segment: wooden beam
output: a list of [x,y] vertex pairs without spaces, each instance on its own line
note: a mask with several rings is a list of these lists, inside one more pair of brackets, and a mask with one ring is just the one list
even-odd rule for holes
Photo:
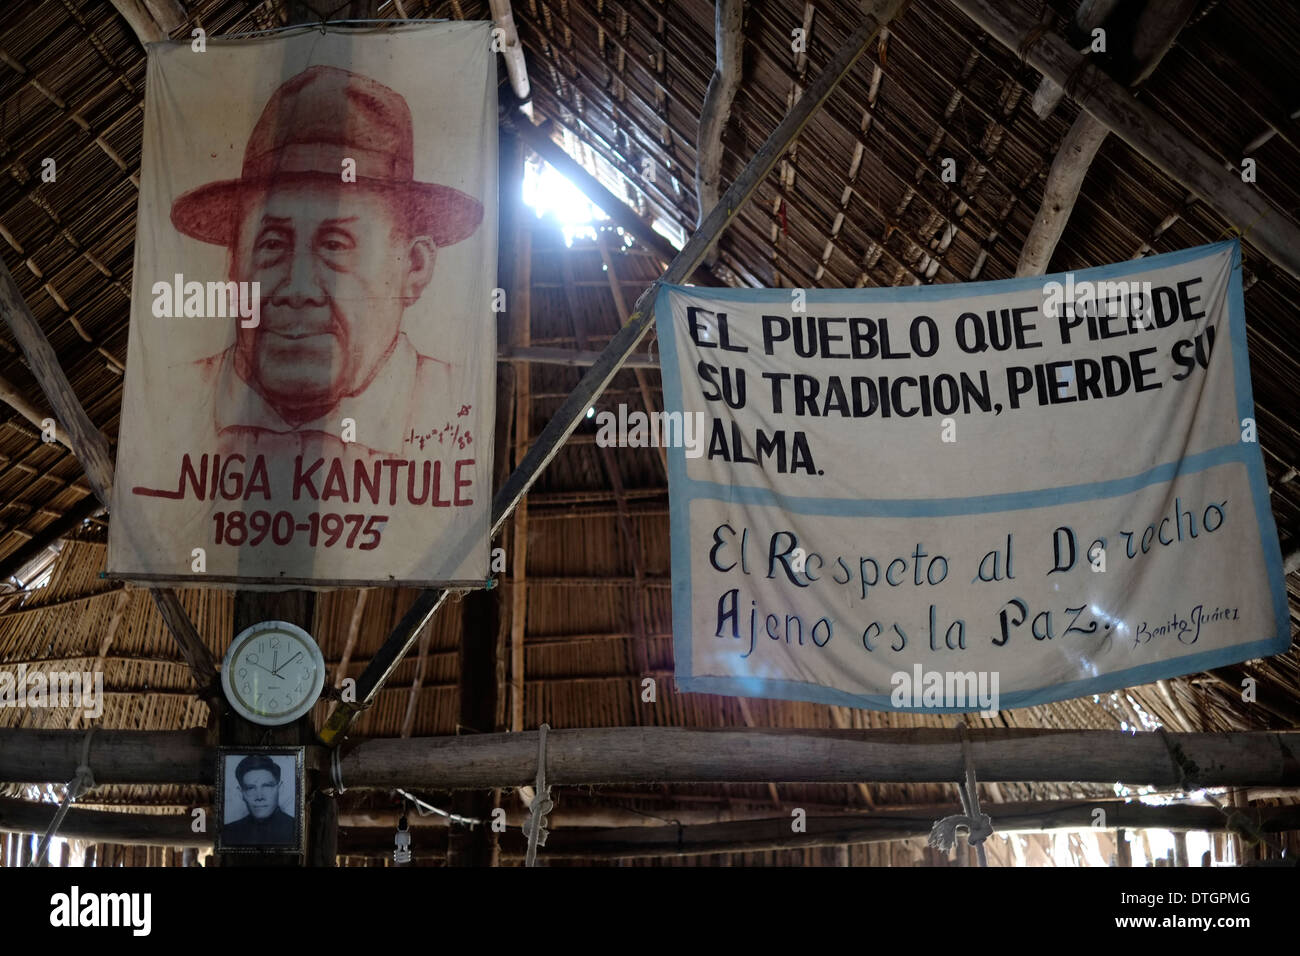
[[[102,673],[112,644],[131,598],[130,592],[123,588],[117,595],[94,661],[91,667],[91,673]],[[84,709],[74,710],[69,727],[71,729],[76,729],[86,717]]]
[[[1051,166],[1044,187],[1044,197],[1023,248],[1017,267],[1017,276],[1041,275],[1047,272],[1052,255],[1064,232],[1090,166],[1109,130],[1105,123],[1083,110],[1071,126]],[[1138,74],[1132,84],[1134,89],[1152,73],[1198,5],[1199,0],[1164,0],[1159,3],[1148,4],[1137,24],[1131,46],[1138,66]]]
[[1242,182],[1239,175],[1224,169],[1219,160],[1202,150],[1151,108],[1135,100],[1125,89],[1072,49],[1064,39],[992,0],[952,0],[953,4],[1002,45],[1063,87],[1081,106],[1173,180],[1189,189],[1238,229],[1249,233],[1247,241],[1290,275],[1300,279],[1300,229],[1254,187]]
[[[642,727],[550,731],[548,735],[548,779],[559,787],[619,783],[787,782],[791,783],[952,782],[964,774],[961,743],[955,731],[923,728],[904,730],[760,730]],[[987,729],[971,732],[973,759],[981,781],[1068,781],[1198,788],[1218,786],[1294,786],[1300,784],[1300,732],[1172,733]],[[343,780],[348,788],[453,790],[527,786],[536,778],[537,731],[426,738],[362,740],[340,757]],[[211,783],[214,760],[201,732],[100,731],[92,742],[90,764],[99,783]],[[75,775],[84,734],[74,731],[0,729],[0,783],[64,782]],[[327,751],[312,747],[308,766],[319,769],[328,759]]]
[[[630,311],[623,293],[621,283],[616,274],[615,262],[605,230],[597,230],[597,244],[600,251],[610,291],[614,301],[620,327],[627,322],[630,316]],[[635,366],[629,361],[625,363],[625,367],[632,367],[645,410],[649,415],[656,410],[652,395],[652,387],[647,372],[642,368]],[[661,445],[657,449],[666,482],[668,469],[666,448]],[[577,284],[575,279],[572,284]]]
[[0,561],[0,581],[7,581],[48,548],[80,527],[85,520],[104,511],[104,507],[94,494],[90,494],[74,505],[67,513],[53,521],[10,554]]
[[[868,731],[689,730],[674,728],[613,728],[552,731],[548,736],[548,778],[557,785],[670,782],[938,782],[959,780],[964,772],[958,735],[948,730]],[[973,757],[982,782],[1059,780],[1171,786],[1182,780],[1163,735],[1102,731],[1041,731],[989,730],[973,735]],[[412,741],[370,740],[344,756],[344,776],[351,786],[456,788],[527,785],[536,773],[536,731],[516,734],[425,740],[418,749]],[[1188,786],[1291,784],[1300,780],[1300,733],[1257,732],[1233,734],[1168,734],[1188,767],[1201,768]]]
[[211,705],[221,706],[223,700],[218,682],[215,659],[204,643],[173,590],[169,588],[150,588],[149,593],[180,650],[191,673],[198,686],[200,695],[206,697]]
[[[525,644],[527,617],[527,587],[528,501],[522,500],[515,511],[511,543],[509,709],[508,729],[515,732],[524,730],[525,700]],[[532,229],[521,214],[515,218],[515,259],[510,319],[510,336],[512,347],[527,349],[531,340],[531,283]],[[531,436],[531,371],[525,363],[515,367],[514,446],[514,461],[517,465],[525,459]]]
[[[55,412],[60,426],[70,438],[70,446],[86,474],[88,482],[102,505],[109,506],[112,496],[113,464],[106,439],[90,420],[58,362],[57,356],[27,305],[6,266],[0,260],[0,309],[20,346],[29,366]],[[217,698],[210,691],[215,679],[215,663],[171,589],[154,589],[150,592],[189,666],[201,692],[215,702]]]
[[[215,751],[206,745],[206,730],[183,731],[97,731],[91,742],[89,762],[98,784],[119,783],[167,783],[212,785],[215,767]],[[0,731],[0,782],[65,783],[75,776],[85,735],[82,731],[24,731],[4,729]]]
[[359,589],[350,619],[340,660],[335,673],[334,688],[340,688],[345,677],[357,642],[360,627],[369,592],[364,589]]
[[[512,345],[500,347],[497,353],[500,359],[523,366],[531,364],[546,364],[573,367],[589,367],[595,364],[603,353],[598,351],[538,346]],[[657,357],[644,354],[632,355],[623,363],[624,367],[636,369],[658,369],[660,365]]]
[[[1078,33],[1091,41],[1091,31],[1102,24],[1118,4],[1118,0],[1082,0],[1074,15],[1073,24]],[[1039,119],[1046,120],[1058,104],[1064,93],[1064,89],[1048,77],[1043,77],[1033,96],[1031,106]],[[1054,14],[1049,6],[1044,10],[1045,23],[1049,25]]]
[[[44,420],[51,417],[49,413],[38,408],[27,399],[16,386],[6,378],[0,377],[0,399],[11,407],[38,430],[44,430]],[[58,443],[70,448],[66,436],[60,436],[56,429],[55,439]]]
[[[789,817],[781,816],[679,826],[645,825],[606,827],[567,824],[566,819],[581,821],[589,815],[555,812],[550,817],[552,830],[543,855],[553,859],[619,859],[768,851],[787,848],[878,843],[926,836],[935,820],[961,810],[954,805],[900,810],[808,816],[806,833],[792,834]],[[1108,823],[1128,828],[1228,833],[1230,819],[1216,808],[1197,805],[1152,806],[1101,801],[1057,801],[1040,803],[986,804],[998,834],[1092,829],[1094,810],[1104,808]],[[212,833],[193,833],[190,815],[87,810],[73,807],[60,828],[61,837],[121,845],[202,848],[212,846]],[[340,851],[358,854],[387,855],[392,849],[391,813],[380,817],[344,813],[340,815]],[[54,805],[0,798],[0,832],[21,833],[43,832],[54,812]],[[1250,809],[1251,822],[1268,834],[1300,829],[1300,805]],[[448,847],[446,818],[411,816],[411,825],[421,830],[414,841],[417,852]],[[522,813],[509,813],[510,832],[503,837],[502,856],[510,860],[522,857],[525,845],[518,832]]]
[[515,95],[520,101],[527,102],[531,97],[531,91],[523,49],[519,39],[514,19],[510,0],[489,0],[494,27],[502,31],[500,51],[504,58],[508,77]]
[[[150,0],[112,0],[113,5],[127,22],[137,37],[142,46],[168,39],[168,31],[164,30],[147,4]],[[180,24],[174,22],[173,27]]]
[[[882,27],[902,5],[903,0],[869,0],[862,22],[756,153],[701,226],[672,261],[660,282],[681,283],[697,270],[709,249],[776,165],[785,150],[852,67]],[[522,461],[493,498],[491,534],[496,533],[584,417],[595,398],[604,390],[650,327],[654,318],[654,299],[659,286],[658,281],[641,294],[631,316],[554,415]],[[446,590],[423,590],[358,681],[358,703],[337,705],[321,730],[320,739],[329,746],[337,746],[361,709],[370,702],[409,648],[420,629],[446,598]]]
[[627,203],[616,196],[551,139],[548,126],[533,126],[530,122],[517,121],[513,123],[514,132],[538,155],[582,192],[613,221],[629,233],[664,262],[671,262],[677,253],[670,243],[639,216]]
[[1063,234],[1092,161],[1109,132],[1107,126],[1086,112],[1081,112],[1062,141],[1044,184],[1043,198],[1017,264],[1016,276],[1032,276],[1046,273],[1052,255]]
[[84,471],[92,489],[105,507],[110,502],[113,476],[113,464],[107,440],[88,418],[59,363],[56,355],[23,298],[7,267],[0,260],[0,308],[33,373],[54,410],[58,429],[62,430]]
[[[717,0],[715,7],[715,68],[709,81],[701,111],[698,133],[696,161],[696,181],[698,216],[701,225],[706,214],[716,205],[720,191],[723,138],[734,100],[741,83],[744,39],[742,29],[745,0]],[[710,260],[716,256],[711,251]]]

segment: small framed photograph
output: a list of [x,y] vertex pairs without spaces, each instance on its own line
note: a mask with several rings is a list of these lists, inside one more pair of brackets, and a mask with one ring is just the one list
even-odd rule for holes
[[303,852],[304,816],[304,747],[218,747],[215,813],[218,821],[215,848],[218,852]]

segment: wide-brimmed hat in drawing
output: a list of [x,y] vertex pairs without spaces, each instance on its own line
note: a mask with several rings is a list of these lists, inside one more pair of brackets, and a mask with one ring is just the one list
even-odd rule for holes
[[[376,188],[401,193],[397,206],[415,235],[429,236],[437,246],[451,245],[468,237],[482,221],[483,207],[475,199],[449,186],[414,181],[412,116],[404,98],[392,89],[359,74],[329,66],[313,66],[283,83],[268,101],[246,144],[240,179],[213,182],[185,192],[172,204],[171,221],[179,231],[201,241],[230,246],[234,241],[241,196],[276,185],[316,182],[336,188]],[[342,181],[343,159],[355,160],[356,183]]]

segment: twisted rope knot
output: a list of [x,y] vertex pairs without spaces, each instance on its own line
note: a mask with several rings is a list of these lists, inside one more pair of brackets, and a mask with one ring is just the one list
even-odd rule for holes
[[992,819],[982,812],[973,817],[961,814],[944,817],[934,823],[927,844],[944,852],[950,850],[956,841],[956,836],[958,828],[965,828],[968,833],[967,842],[973,846],[978,846],[993,834]]

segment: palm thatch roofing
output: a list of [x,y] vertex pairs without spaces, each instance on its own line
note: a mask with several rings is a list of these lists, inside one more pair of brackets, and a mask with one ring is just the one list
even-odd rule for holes
[[[1042,196],[1044,176],[1079,109],[1067,96],[1045,120],[1030,107],[1040,76],[943,0],[913,0],[825,104],[721,241],[718,275],[738,284],[811,287],[884,286],[1011,277]],[[142,45],[110,0],[10,0],[0,32],[0,251],[92,420],[112,442],[118,431],[127,338],[146,64]],[[581,427],[528,496],[524,727],[729,726],[892,728],[951,726],[951,718],[678,693],[673,686],[666,475],[653,448],[605,459]],[[209,714],[147,593],[103,578],[107,526],[76,460],[63,445],[42,441],[39,424],[49,406],[7,328],[0,330],[0,474],[0,666],[102,667],[108,698],[99,726],[115,730],[204,727]],[[701,0],[513,0],[539,122],[646,220],[688,236],[697,220],[694,174],[700,110],[714,64],[714,6]],[[1300,7],[1283,0],[1204,0],[1141,93],[1144,102],[1231,169],[1253,156],[1261,194],[1300,222],[1300,140],[1293,81],[1300,54]],[[999,713],[999,727],[1215,730],[1300,727],[1300,655],[1281,656],[1104,695]],[[1051,269],[1084,267],[1208,243],[1234,233],[1213,210],[1112,135],[1099,150]],[[620,310],[661,272],[655,255],[608,230],[568,246],[552,222],[531,227],[531,345],[598,350],[620,326]],[[760,0],[746,4],[744,76],[723,142],[722,182],[728,184],[857,22],[850,0],[798,4]],[[1259,430],[1284,555],[1300,548],[1298,282],[1258,253],[1244,234],[1248,337]],[[558,809],[623,808],[659,821],[695,813],[903,807],[953,802],[948,785],[738,785],[598,788],[561,792]],[[460,607],[446,605],[354,730],[362,736],[426,736],[495,729],[458,727],[457,684]],[[340,590],[319,597],[314,630],[334,677],[359,674],[414,597],[407,590],[366,591],[354,647],[341,667],[360,591]],[[916,842],[688,858],[682,862],[873,863],[941,862]],[[202,25],[210,38],[280,26],[279,0],[194,0],[174,38]],[[104,786],[87,803],[180,812],[211,798],[202,788]],[[219,659],[233,635],[233,595],[197,589],[180,595],[208,648]],[[528,433],[536,436],[579,378],[580,369],[540,364],[531,368]],[[382,2],[379,17],[491,19],[486,0]],[[1003,783],[981,791],[992,802],[1107,795],[1104,786]],[[78,728],[82,717],[66,710],[0,710],[0,726]],[[1070,0],[1007,2],[1062,33],[1078,5]],[[644,404],[636,372],[621,371],[601,402]],[[344,811],[395,807],[389,794],[347,794]],[[1300,605],[1300,576],[1287,577],[1293,625]],[[641,701],[641,680],[658,678],[657,702]],[[940,159],[957,158],[957,182],[940,178]],[[513,367],[500,364],[501,401],[511,393]],[[651,404],[662,408],[657,369],[648,371]],[[1242,702],[1242,678],[1256,679],[1258,702]],[[57,181],[41,180],[44,158],[57,158]],[[508,630],[510,577],[505,577],[502,624]],[[791,51],[793,30],[806,33],[806,51]],[[503,690],[496,726],[509,726]]]

